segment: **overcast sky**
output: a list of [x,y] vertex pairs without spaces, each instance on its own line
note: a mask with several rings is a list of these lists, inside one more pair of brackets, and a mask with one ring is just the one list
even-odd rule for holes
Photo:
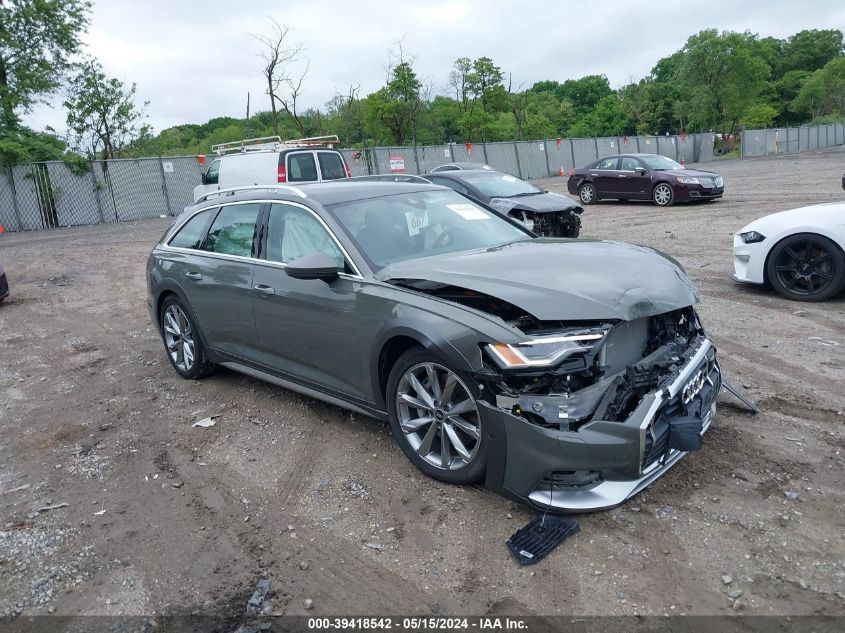
[[[383,86],[389,50],[403,36],[405,52],[413,57],[417,75],[437,93],[446,92],[449,71],[455,58],[489,56],[507,74],[511,72],[515,88],[545,79],[564,80],[590,74],[605,74],[614,88],[646,75],[658,59],[679,49],[690,35],[702,29],[742,30],[784,38],[804,28],[845,28],[845,3],[840,0],[710,0],[703,2],[604,0],[599,2],[474,0],[424,0],[420,2],[356,0],[95,0],[90,30],[85,39],[88,53],[98,58],[108,74],[137,85],[139,101],[149,101],[149,120],[156,131],[181,123],[202,123],[215,116],[244,117],[247,92],[251,93],[252,112],[270,109],[262,82],[260,46],[250,35],[270,32],[268,15],[291,28],[291,42],[305,41],[311,69],[304,85],[303,105],[321,107],[338,91],[344,92],[350,84],[361,84],[361,97]],[[35,128],[50,125],[63,132],[65,116],[57,97],[53,107],[39,107],[26,121]]]

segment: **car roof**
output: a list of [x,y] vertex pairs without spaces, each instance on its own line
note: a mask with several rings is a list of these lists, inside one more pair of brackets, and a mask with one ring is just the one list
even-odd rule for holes
[[610,155],[604,156],[596,160],[604,160],[608,158],[636,157],[640,158],[645,157],[662,156],[662,155],[650,153],[625,153],[627,154]]
[[246,186],[242,188],[223,189],[224,195],[214,195],[202,201],[186,207],[186,211],[214,207],[219,205],[260,200],[273,200],[306,203],[310,200],[325,206],[345,202],[349,202],[405,193],[414,193],[424,191],[449,189],[446,187],[430,183],[386,182],[361,181],[342,179],[335,181],[318,183],[281,185],[266,185]]

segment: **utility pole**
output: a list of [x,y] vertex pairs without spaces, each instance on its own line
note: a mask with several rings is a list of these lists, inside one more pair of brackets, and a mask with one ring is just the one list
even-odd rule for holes
[[246,112],[246,121],[245,130],[244,134],[245,138],[250,138],[251,134],[250,133],[250,94],[248,91],[247,95]]

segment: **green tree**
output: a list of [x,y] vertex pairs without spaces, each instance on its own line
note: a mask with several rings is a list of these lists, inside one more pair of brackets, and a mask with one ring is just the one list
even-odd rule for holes
[[839,57],[829,62],[822,68],[814,72],[803,84],[798,94],[789,106],[792,111],[816,119],[825,115],[845,115],[845,57]]
[[689,105],[691,123],[700,129],[719,127],[723,132],[734,133],[739,122],[749,107],[755,103],[770,73],[770,68],[758,53],[756,37],[751,33],[720,32],[710,28],[689,38],[683,50],[684,56],[675,74],[685,100]]
[[8,133],[19,125],[19,116],[29,111],[38,100],[53,92],[59,86],[68,67],[67,59],[79,51],[81,44],[80,37],[87,29],[91,4],[86,0],[0,0],[0,112],[2,116],[0,124]]
[[785,72],[796,70],[814,71],[823,67],[832,60],[843,55],[843,32],[835,29],[814,30],[802,30],[791,37],[784,43],[781,58],[781,66]]
[[105,159],[115,158],[147,129],[144,123],[146,103],[138,109],[134,100],[136,89],[135,83],[128,87],[119,80],[107,77],[99,63],[94,59],[77,65],[77,72],[69,82],[67,98],[63,105],[67,111],[67,125],[71,142],[79,151],[93,158],[99,156]]

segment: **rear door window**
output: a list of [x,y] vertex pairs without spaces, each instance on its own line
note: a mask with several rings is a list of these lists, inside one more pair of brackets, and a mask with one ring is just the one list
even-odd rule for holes
[[341,156],[334,152],[317,152],[322,179],[327,180],[341,179],[346,178],[346,171]]
[[173,247],[193,249],[197,249],[201,248],[205,236],[209,221],[217,210],[216,208],[202,211],[191,218],[178,232],[170,241],[169,245]]
[[205,250],[210,252],[243,257],[253,257],[256,226],[261,204],[257,203],[250,203],[246,204],[234,204],[222,207],[209,230],[205,245]]
[[293,182],[311,182],[318,181],[316,164],[313,153],[308,152],[306,153],[296,153],[288,155],[288,170],[287,168],[288,181]]
[[598,170],[617,170],[618,157],[614,157],[612,158],[607,158],[600,161],[594,168]]

